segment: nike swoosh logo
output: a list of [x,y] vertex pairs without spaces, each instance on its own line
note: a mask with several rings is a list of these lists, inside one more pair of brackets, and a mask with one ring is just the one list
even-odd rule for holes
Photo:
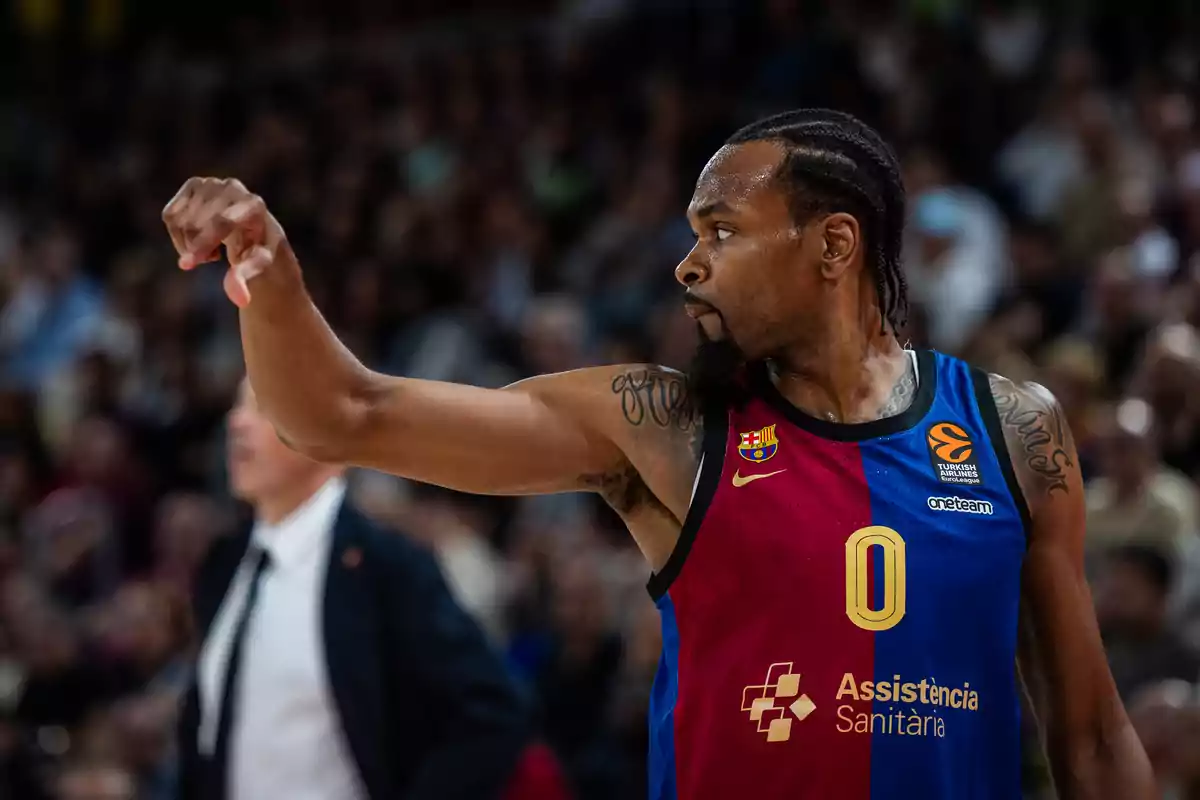
[[757,480],[768,478],[786,471],[786,469],[782,469],[771,473],[756,474],[745,476],[740,476],[739,471],[735,471],[732,481],[733,486],[739,488]]

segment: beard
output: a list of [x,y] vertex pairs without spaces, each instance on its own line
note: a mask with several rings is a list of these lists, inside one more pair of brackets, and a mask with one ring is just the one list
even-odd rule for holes
[[742,406],[749,397],[750,391],[747,385],[747,357],[726,330],[723,338],[719,340],[709,339],[702,326],[697,325],[699,342],[686,373],[689,394],[700,413],[721,412]]

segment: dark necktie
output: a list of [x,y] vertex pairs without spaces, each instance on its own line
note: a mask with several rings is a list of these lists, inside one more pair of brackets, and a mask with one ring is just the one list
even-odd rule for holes
[[230,777],[228,756],[233,723],[237,714],[237,682],[244,641],[256,603],[262,578],[268,567],[270,560],[267,551],[254,546],[246,556],[254,566],[245,601],[235,627],[224,674],[217,724],[217,734],[210,763],[209,800],[225,800],[229,794],[228,789]]

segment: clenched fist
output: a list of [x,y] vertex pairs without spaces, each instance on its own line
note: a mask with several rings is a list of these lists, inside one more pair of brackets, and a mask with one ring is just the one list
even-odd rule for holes
[[290,256],[283,229],[268,211],[262,198],[252,193],[237,179],[190,178],[164,208],[162,216],[179,256],[179,268],[186,270],[220,259],[223,244],[230,268],[225,277],[224,288],[231,301],[241,309],[250,302],[249,281],[274,265],[277,259]]

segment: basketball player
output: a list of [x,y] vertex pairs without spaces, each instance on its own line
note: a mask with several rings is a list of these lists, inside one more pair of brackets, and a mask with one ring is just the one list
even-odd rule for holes
[[1056,401],[1042,388],[987,375],[943,354],[902,349],[895,334],[906,306],[900,252],[905,197],[895,155],[873,130],[843,113],[804,110],[762,120],[736,133],[705,166],[687,212],[698,241],[674,271],[705,340],[690,377],[651,365],[610,366],[531,378],[500,390],[384,376],[367,370],[336,339],[306,294],[297,258],[262,200],[235,180],[191,179],[163,213],[184,270],[227,256],[226,292],[238,307],[250,377],[281,438],[312,458],[369,467],[467,492],[514,495],[585,490],[600,493],[622,518],[655,572],[648,586],[661,612],[665,646],[651,706],[651,798],[667,799],[953,800],[1020,797],[1020,691],[1031,691],[1061,798],[1150,800],[1149,765],[1112,685],[1082,569],[1083,494],[1075,449]]

